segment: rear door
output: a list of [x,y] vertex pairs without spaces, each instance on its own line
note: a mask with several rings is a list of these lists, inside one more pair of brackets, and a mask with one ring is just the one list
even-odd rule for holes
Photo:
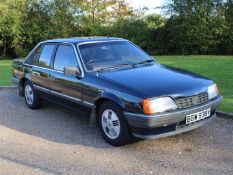
[[34,55],[34,58],[32,62],[31,79],[32,82],[35,89],[45,92],[49,92],[50,85],[49,80],[50,82],[51,63],[52,58],[54,54],[57,44],[54,44],[46,43],[40,46],[36,51]]

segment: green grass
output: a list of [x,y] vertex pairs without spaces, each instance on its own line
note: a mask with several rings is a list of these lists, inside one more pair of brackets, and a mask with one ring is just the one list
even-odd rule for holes
[[160,56],[156,57],[156,59],[159,63],[168,65],[184,69],[201,74],[210,78],[214,80],[217,84],[220,90],[220,91],[224,98],[224,101],[220,107],[219,110],[233,113],[233,56]]
[[[212,79],[217,83],[222,95],[224,96],[224,101],[222,105],[218,108],[222,111],[229,112],[233,113],[233,56],[159,56],[155,58],[157,59],[157,61],[162,64],[166,64],[171,66],[180,68],[195,72],[206,76]],[[12,61],[7,60],[3,60],[1,61],[0,62],[0,86],[4,86],[13,85],[11,81],[11,67]]]
[[13,85],[12,81],[11,80],[11,75],[12,77],[11,71],[11,67],[12,61],[10,60],[0,60],[0,86],[8,86]]

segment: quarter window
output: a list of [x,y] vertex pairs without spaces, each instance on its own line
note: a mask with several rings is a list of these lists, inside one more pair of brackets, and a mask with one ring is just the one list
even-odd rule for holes
[[65,67],[73,67],[77,66],[77,58],[76,58],[74,50],[72,46],[68,45],[59,45],[56,53],[54,64],[54,69],[60,71],[62,71],[63,72]]
[[34,65],[38,65],[39,63],[39,57],[42,50],[42,46],[39,46],[39,47],[36,51],[33,56],[32,64]]
[[56,45],[49,44],[45,45],[44,45],[39,58],[39,66],[47,68],[51,67],[50,66],[51,59],[55,46]]

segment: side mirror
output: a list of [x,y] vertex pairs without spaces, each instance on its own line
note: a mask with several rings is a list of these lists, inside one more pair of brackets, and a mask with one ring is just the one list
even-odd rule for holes
[[67,75],[72,75],[77,77],[81,77],[82,73],[81,75],[81,71],[79,67],[77,66],[73,66],[75,67],[67,66],[69,67],[65,67],[64,70],[64,74]]

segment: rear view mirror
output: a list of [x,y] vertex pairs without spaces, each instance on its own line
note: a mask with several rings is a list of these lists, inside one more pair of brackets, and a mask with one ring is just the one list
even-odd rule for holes
[[70,67],[65,67],[64,70],[64,74],[67,75],[71,75],[79,77],[81,77],[82,73],[81,75],[81,71],[79,67],[77,66],[72,67],[68,66]]

